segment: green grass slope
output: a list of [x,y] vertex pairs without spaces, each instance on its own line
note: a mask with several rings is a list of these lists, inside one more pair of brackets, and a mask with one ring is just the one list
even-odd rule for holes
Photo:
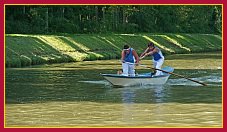
[[58,63],[80,61],[88,60],[115,59],[119,59],[121,54],[121,50],[124,44],[128,44],[137,51],[138,54],[141,54],[146,47],[148,42],[154,42],[156,46],[160,48],[165,55],[183,53],[207,52],[212,51],[218,51],[222,50],[222,40],[221,35],[207,34],[121,34],[99,35],[73,35],[35,35],[13,34],[6,34],[5,37],[5,67],[21,67],[33,65],[43,64]]

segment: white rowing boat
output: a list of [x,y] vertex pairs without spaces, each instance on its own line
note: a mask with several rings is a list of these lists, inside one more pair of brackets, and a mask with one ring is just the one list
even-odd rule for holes
[[151,73],[145,73],[139,74],[135,76],[127,76],[115,74],[101,74],[103,77],[113,85],[121,86],[125,86],[142,85],[162,85],[166,83],[170,75],[170,74],[167,73],[170,72],[172,73],[175,70],[171,67],[165,67],[160,70],[166,71],[167,72],[163,72],[163,74],[159,76],[152,76]]

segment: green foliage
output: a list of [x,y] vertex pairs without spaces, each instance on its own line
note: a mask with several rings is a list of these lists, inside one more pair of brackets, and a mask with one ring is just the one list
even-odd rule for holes
[[222,33],[222,5],[119,5],[115,6],[111,5],[58,5],[60,6],[52,5],[45,6],[43,5],[34,5],[30,6],[22,5],[6,5],[6,33],[41,34],[64,33],[81,33],[85,34],[98,33],[142,33],[182,33],[213,33],[218,34]]

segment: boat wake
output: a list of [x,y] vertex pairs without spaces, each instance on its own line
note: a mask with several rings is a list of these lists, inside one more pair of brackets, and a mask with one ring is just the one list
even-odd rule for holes
[[85,83],[96,84],[109,85],[111,85],[108,81],[104,80],[100,80],[98,81],[77,81],[80,82]]
[[[218,76],[214,76],[210,75],[211,76],[206,76],[195,78],[190,78],[196,81],[202,82],[209,85],[210,86],[222,86],[222,77]],[[167,81],[167,85],[185,85],[189,86],[187,85],[192,86],[201,86],[200,84],[193,82],[184,78],[181,78],[177,79],[170,79]]]

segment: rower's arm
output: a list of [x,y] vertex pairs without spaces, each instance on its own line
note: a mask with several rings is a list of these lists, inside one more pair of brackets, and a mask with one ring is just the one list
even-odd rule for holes
[[140,56],[140,58],[144,58],[142,57],[147,53],[149,48],[147,48]]
[[151,55],[159,51],[157,48],[153,48],[155,49],[145,54],[147,57],[147,55]]
[[121,56],[121,61],[124,62],[125,55],[124,51],[122,51]]
[[134,58],[135,56],[136,62],[134,62],[138,64],[139,62],[139,57],[135,50],[132,51]]

